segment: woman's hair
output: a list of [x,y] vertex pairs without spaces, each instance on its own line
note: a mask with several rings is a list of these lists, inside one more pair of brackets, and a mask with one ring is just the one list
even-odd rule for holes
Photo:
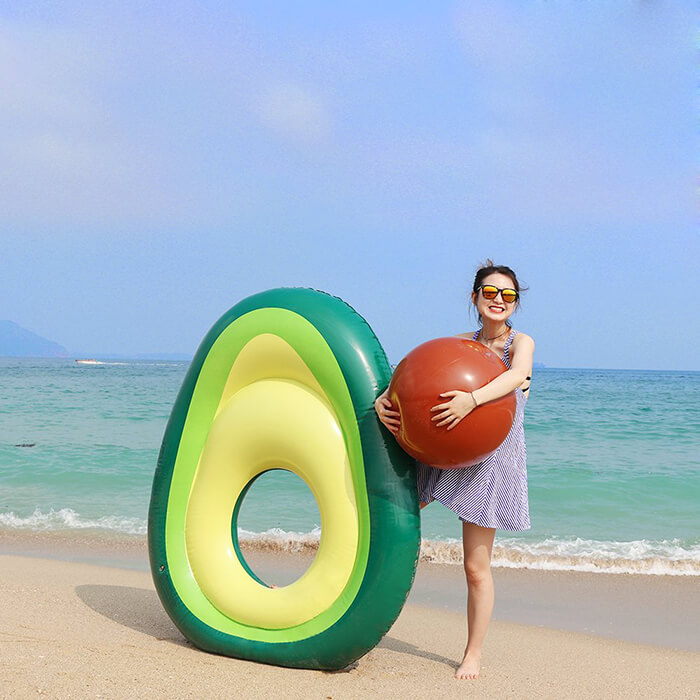
[[[476,294],[484,279],[491,274],[498,273],[505,275],[511,278],[513,287],[519,294],[516,304],[516,310],[520,309],[520,293],[526,291],[528,287],[521,287],[519,282],[515,273],[510,267],[501,265],[495,265],[491,259],[487,259],[484,263],[479,266],[475,275],[472,292]],[[478,314],[478,321],[479,325],[484,324],[480,314]],[[510,325],[506,320],[506,325]]]

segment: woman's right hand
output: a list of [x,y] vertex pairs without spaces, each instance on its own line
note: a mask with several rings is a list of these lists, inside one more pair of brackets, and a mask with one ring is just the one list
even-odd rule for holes
[[374,407],[376,412],[383,425],[394,434],[398,433],[400,426],[400,413],[392,409],[392,404],[388,397],[388,389],[375,400]]

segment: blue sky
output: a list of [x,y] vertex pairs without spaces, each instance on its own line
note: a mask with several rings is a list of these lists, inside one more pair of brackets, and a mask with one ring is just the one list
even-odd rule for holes
[[243,297],[270,287],[296,285],[323,289],[342,297],[368,319],[394,363],[420,341],[473,328],[465,300],[477,263],[488,256],[515,269],[529,288],[515,325],[536,338],[536,359],[551,366],[700,370],[694,291],[700,259],[697,222],[697,78],[694,4],[629,2],[435,3],[212,3],[16,3],[0,7],[0,315],[80,353],[193,352],[214,319]]

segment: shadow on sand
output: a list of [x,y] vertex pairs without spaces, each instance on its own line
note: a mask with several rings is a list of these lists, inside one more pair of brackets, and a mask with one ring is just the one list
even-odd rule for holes
[[453,671],[458,667],[454,659],[450,659],[441,655],[425,651],[414,645],[387,635],[377,644],[378,648],[383,648],[400,653],[411,655],[437,662],[449,666]]
[[[85,605],[106,618],[161,641],[167,641],[184,646],[193,647],[182,636],[165,612],[155,591],[127,586],[103,585],[82,585],[75,588],[76,595]],[[378,648],[427,659],[455,668],[454,660],[421,649],[412,644],[387,635],[377,644]],[[356,662],[343,670],[348,671],[356,667]]]
[[106,618],[137,631],[148,635],[160,641],[169,641],[180,645],[191,646],[182,636],[165,612],[155,591],[127,586],[103,585],[82,585],[75,588],[76,595],[85,605]]

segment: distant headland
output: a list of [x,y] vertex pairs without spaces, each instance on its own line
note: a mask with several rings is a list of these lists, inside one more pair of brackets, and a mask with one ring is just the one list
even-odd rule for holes
[[140,360],[191,361],[192,355],[185,353],[175,353],[171,352],[130,354],[88,351],[82,352],[70,351],[61,345],[24,328],[12,321],[6,320],[0,320],[0,357],[55,358],[90,358],[96,360],[116,359],[121,360]]
[[0,356],[19,357],[68,357],[71,355],[66,348],[55,342],[38,335],[9,320],[0,320]]

